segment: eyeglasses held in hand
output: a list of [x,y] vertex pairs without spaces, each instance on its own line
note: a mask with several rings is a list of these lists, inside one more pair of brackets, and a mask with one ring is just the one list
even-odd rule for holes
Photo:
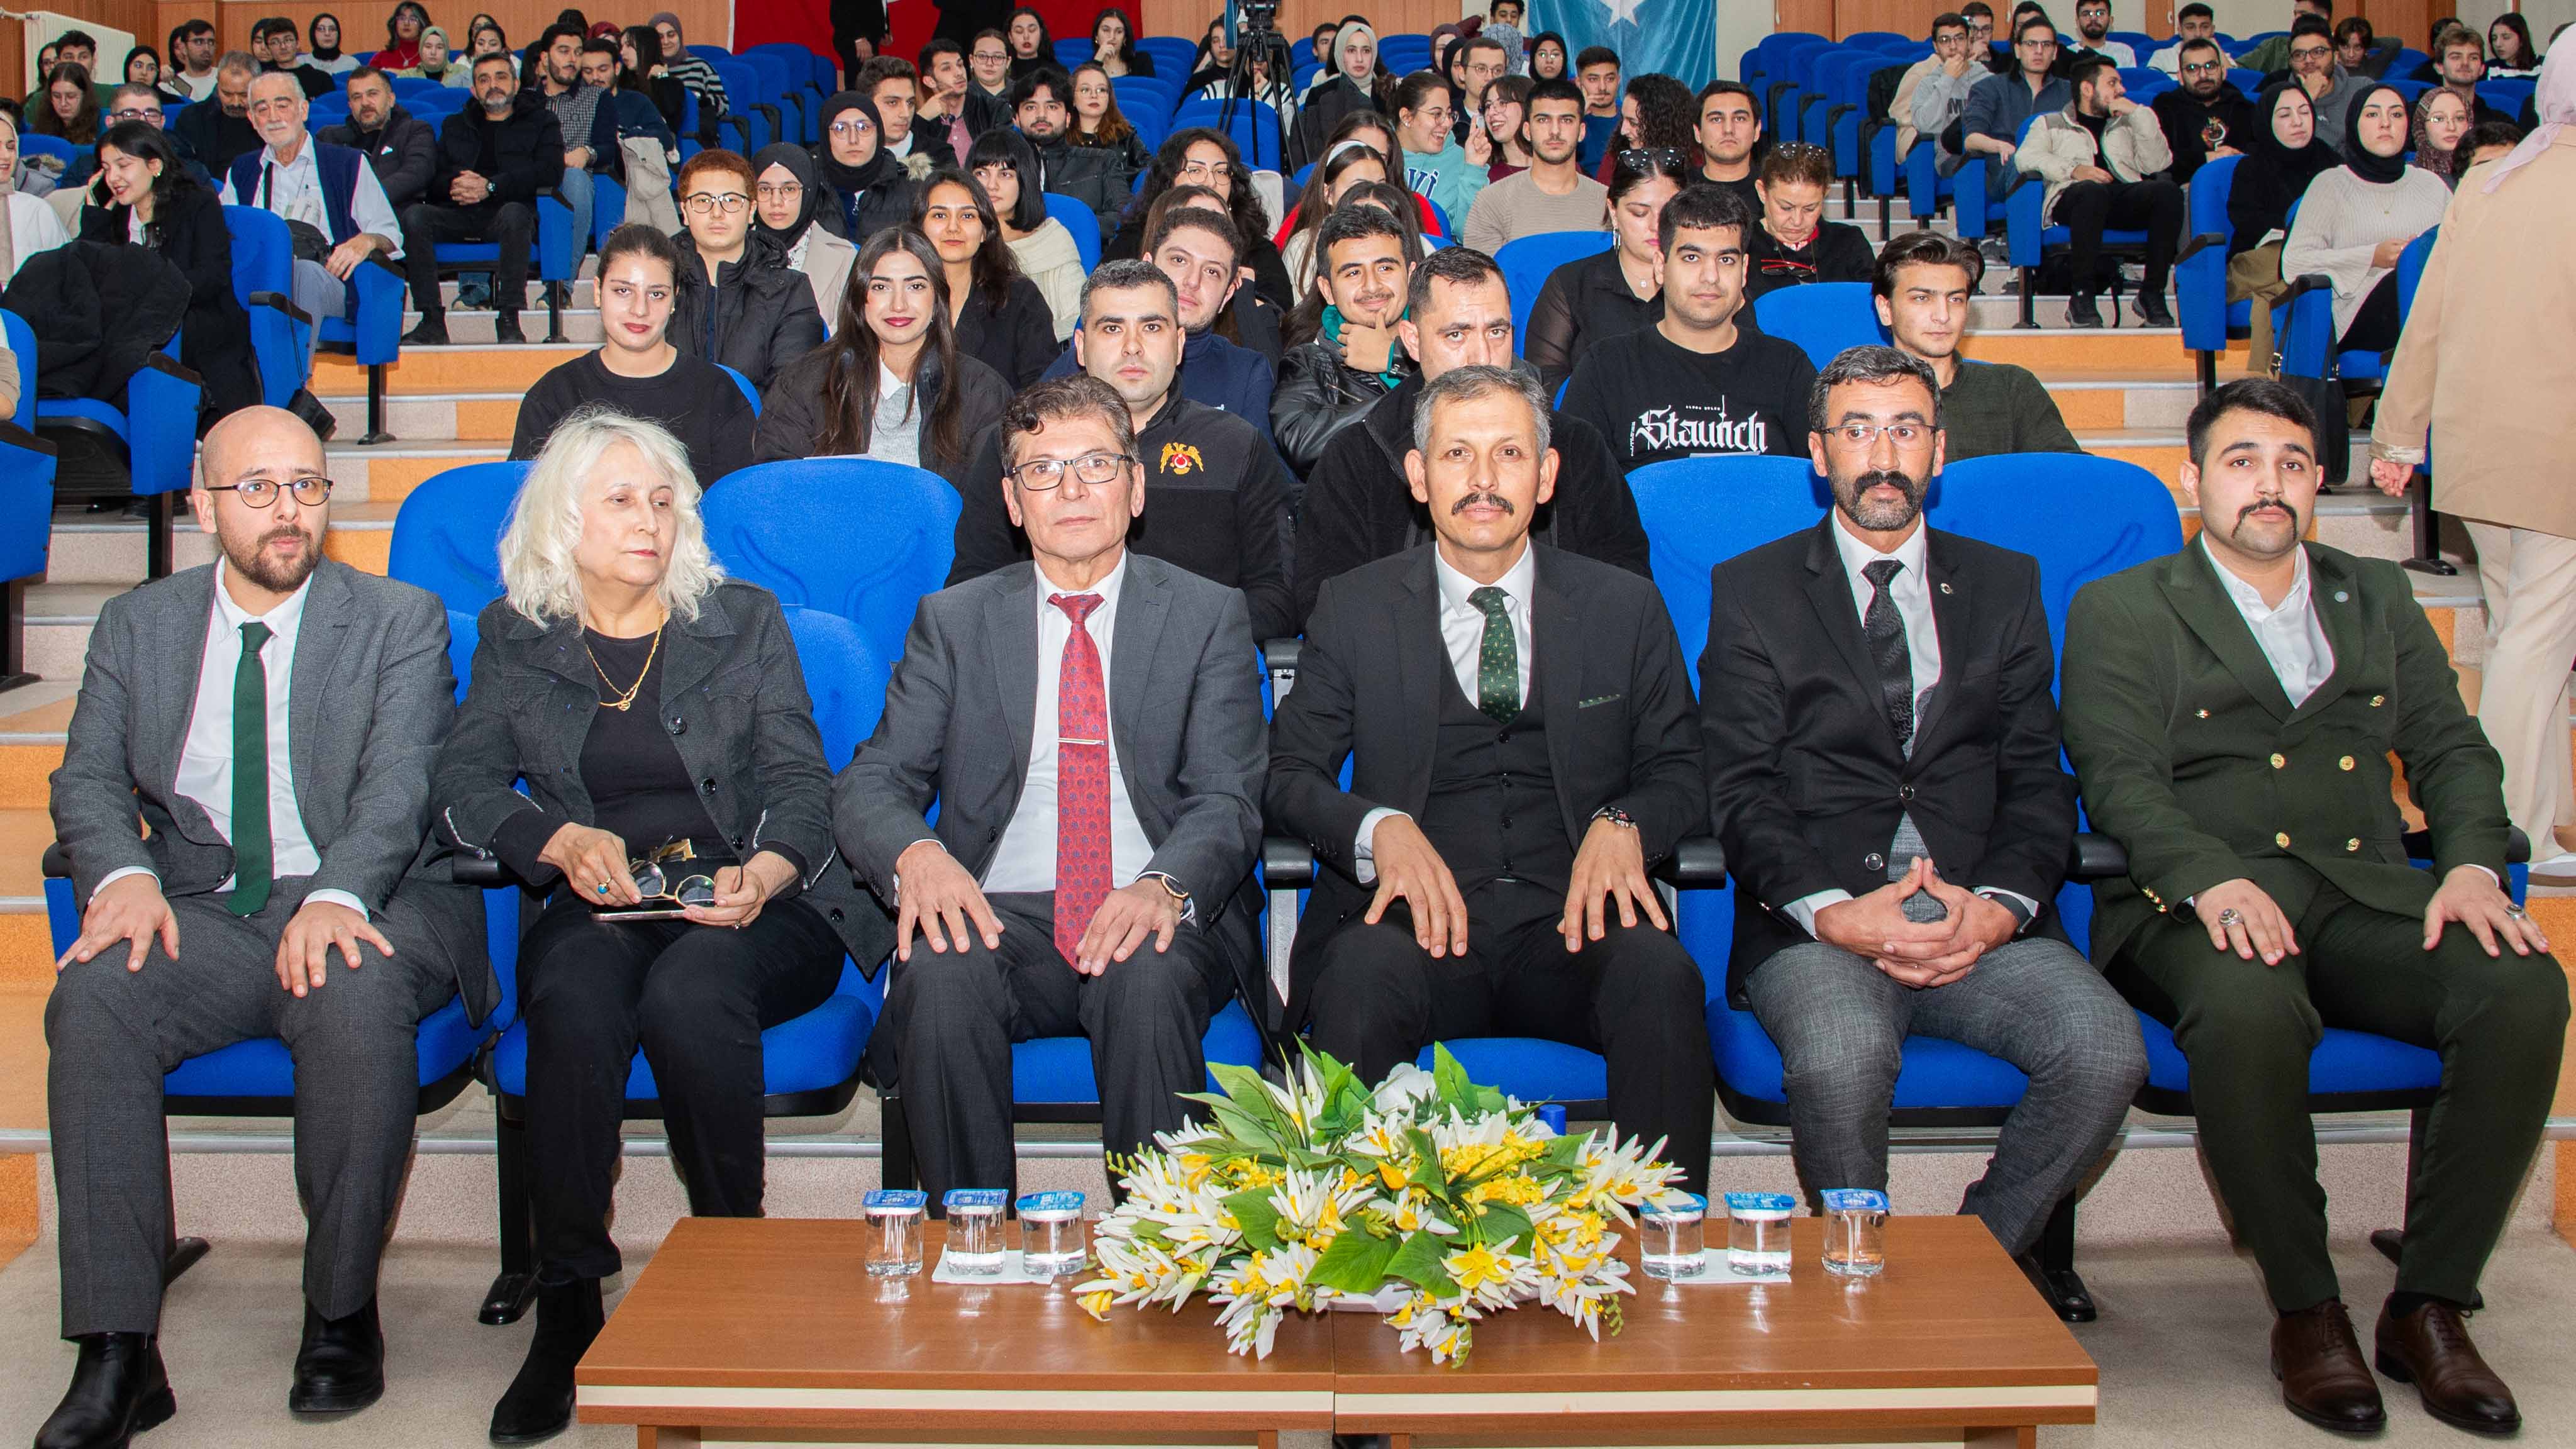
[[1037,459],[1020,465],[1009,471],[1022,488],[1032,491],[1046,491],[1060,487],[1068,471],[1085,486],[1102,486],[1117,478],[1122,467],[1130,461],[1126,455],[1096,451],[1071,460]]
[[[207,492],[236,492],[245,506],[258,509],[274,507],[282,486],[267,479],[249,479],[233,485],[208,485]],[[331,479],[309,476],[296,479],[282,487],[291,491],[300,506],[315,507],[327,501],[335,485]]]
[[664,862],[695,860],[692,842],[681,840],[661,847],[644,860],[630,861],[633,883],[638,894],[646,902],[665,900],[681,906],[712,906],[715,901],[715,888],[711,876],[690,874],[673,884],[664,867]]

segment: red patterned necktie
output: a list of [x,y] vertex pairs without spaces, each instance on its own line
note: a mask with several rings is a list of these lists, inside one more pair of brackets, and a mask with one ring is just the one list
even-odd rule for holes
[[1087,617],[1103,602],[1100,594],[1052,595],[1048,602],[1066,613],[1072,625],[1060,662],[1058,710],[1059,749],[1057,771],[1058,846],[1054,898],[1054,942],[1067,962],[1075,961],[1079,942],[1110,888],[1112,854],[1109,803],[1110,778],[1104,681],[1098,648],[1086,628]]

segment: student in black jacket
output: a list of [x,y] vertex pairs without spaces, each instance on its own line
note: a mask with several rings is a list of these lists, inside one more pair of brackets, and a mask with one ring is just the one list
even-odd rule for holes
[[883,121],[872,99],[858,91],[844,91],[831,96],[822,109],[823,141],[812,149],[817,169],[830,194],[819,219],[824,228],[860,248],[880,229],[907,224],[919,189],[903,163],[883,147]]
[[784,248],[755,229],[752,209],[753,175],[748,161],[731,151],[701,151],[683,166],[675,187],[687,233],[675,243],[679,254],[678,287],[672,314],[672,341],[687,354],[736,369],[757,388],[766,389],[780,370],[824,341],[825,329],[807,276],[786,265]]
[[2210,160],[2247,153],[2258,121],[2252,104],[2226,80],[2227,59],[2213,40],[2202,38],[2183,42],[2177,58],[2181,83],[2177,88],[2157,94],[2150,104],[2172,154],[2172,179],[2178,184],[2187,184],[2200,167]]
[[[1355,423],[1336,434],[1308,481],[1296,529],[1294,580],[1296,614],[1302,628],[1324,581],[1364,564],[1415,547],[1431,538],[1427,514],[1411,493],[1405,470],[1419,399],[1427,383],[1461,366],[1512,366],[1513,340],[1511,297],[1494,260],[1470,248],[1433,251],[1412,273],[1401,339],[1422,372],[1374,404]],[[1565,550],[1647,576],[1649,544],[1618,462],[1595,429],[1567,412],[1551,412],[1552,449],[1560,459],[1554,494],[1533,519],[1534,537]]]
[[1270,405],[1273,437],[1289,467],[1301,475],[1312,472],[1330,441],[1415,371],[1397,336],[1409,283],[1408,233],[1403,223],[1372,204],[1349,204],[1331,214],[1318,233],[1316,292],[1290,319],[1289,336],[1301,338],[1284,353]]
[[933,172],[918,193],[910,225],[928,238],[941,259],[958,352],[982,360],[1014,388],[1023,388],[1040,379],[1064,349],[1055,339],[1050,308],[1034,283],[1020,273],[1003,234],[1000,220],[981,184],[961,171],[945,168]]
[[435,251],[440,241],[494,241],[499,247],[493,290],[497,313],[496,340],[505,343],[525,342],[517,314],[525,294],[539,196],[553,192],[563,177],[565,149],[560,125],[540,93],[520,90],[513,62],[507,54],[489,54],[475,61],[472,103],[442,123],[438,170],[427,198],[401,211],[405,262],[410,275],[414,309],[423,319],[403,340],[420,346],[448,343]]
[[258,69],[247,54],[232,53],[217,65],[215,94],[184,108],[168,127],[183,151],[204,166],[209,176],[222,176],[241,153],[257,149],[263,144],[247,119],[248,88]]
[[390,81],[384,72],[369,65],[350,70],[346,79],[349,121],[321,129],[321,142],[351,147],[364,153],[390,204],[398,211],[423,199],[428,193],[438,166],[437,138],[429,126],[396,103]]
[[100,175],[83,210],[79,237],[86,242],[138,242],[159,252],[188,278],[192,299],[181,325],[181,363],[200,374],[204,387],[201,415],[206,425],[261,400],[249,343],[249,323],[233,289],[229,236],[218,196],[189,176],[172,143],[162,131],[145,122],[119,122],[104,133],[96,150]]
[[1609,249],[1559,265],[1546,279],[1532,309],[1522,346],[1525,358],[1537,367],[1543,389],[1552,398],[1572,373],[1576,361],[1593,343],[1650,326],[1660,317],[1662,264],[1657,239],[1661,207],[1694,178],[1686,155],[1677,151],[1627,150],[1615,155],[1608,190],[1612,237]]
[[1869,282],[1875,270],[1875,249],[1857,225],[1822,220],[1824,199],[1832,180],[1830,155],[1818,146],[1795,143],[1774,148],[1762,163],[1756,187],[1763,211],[1747,235],[1745,285],[1747,303],[1770,291],[1811,282]]

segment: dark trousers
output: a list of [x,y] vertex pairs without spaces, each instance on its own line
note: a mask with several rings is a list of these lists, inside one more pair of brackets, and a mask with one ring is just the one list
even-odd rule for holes
[[1612,911],[1606,936],[1570,954],[1555,929],[1565,903],[1561,892],[1528,881],[1496,881],[1467,892],[1470,925],[1466,955],[1434,958],[1416,942],[1408,909],[1397,901],[1374,926],[1355,916],[1324,943],[1307,1014],[1315,1046],[1354,1067],[1364,1081],[1375,1082],[1438,1039],[1504,1034],[1534,1036],[1598,1051],[1607,1059],[1608,1111],[1622,1133],[1665,1142],[1663,1158],[1684,1170],[1687,1189],[1705,1194],[1714,1111],[1714,1067],[1704,1021],[1705,989],[1699,968],[1677,940],[1647,924],[1623,929]]
[[154,942],[139,971],[129,971],[124,943],[60,972],[46,1007],[49,1117],[59,1212],[61,1331],[66,1338],[98,1332],[157,1332],[172,1214],[163,1108],[164,1074],[182,1061],[243,1040],[281,1037],[295,1067],[294,1178],[307,1223],[302,1286],[308,1304],[329,1318],[352,1314],[375,1296],[380,1251],[409,1160],[418,1090],[417,1023],[456,994],[454,969],[418,904],[400,892],[373,921],[397,949],[391,958],[364,944],[356,970],[332,952],[326,983],[298,998],[281,986],[274,966],[279,940],[308,883],[281,880],[266,909],[248,918],[233,916],[215,894],[172,898],[182,949],[175,960]]
[[1015,1183],[1011,1044],[1039,1037],[1081,1035],[1090,1039],[1106,1151],[1124,1156],[1150,1144],[1155,1133],[1178,1130],[1192,1108],[1176,1094],[1207,1090],[1203,1040],[1209,1020],[1230,989],[1233,954],[1250,951],[1245,924],[1231,911],[1213,927],[1183,925],[1168,951],[1154,951],[1151,941],[1095,978],[1078,975],[1054,946],[1052,893],[1002,893],[987,899],[1004,926],[997,949],[970,935],[962,948],[936,953],[916,936],[910,961],[894,961],[885,1010],[871,1040],[871,1062],[881,1089],[900,1095],[922,1180],[934,1203],[951,1187],[1011,1189]]
[[2148,294],[2165,291],[2185,219],[2184,193],[2180,187],[2164,179],[2133,182],[2078,182],[2065,187],[2054,210],[2054,222],[2068,227],[2071,291],[2091,295],[2105,229],[2146,230],[2148,239],[2142,287]]
[[2569,1005],[2562,968],[2548,955],[2488,957],[2465,927],[2450,925],[2432,952],[2422,949],[2422,919],[2372,911],[2327,885],[2293,926],[2302,952],[2271,968],[2211,948],[2205,927],[2184,915],[2155,917],[2112,957],[2108,977],[2136,1006],[2168,1024],[2190,1065],[2192,1103],[2211,1174],[2280,1311],[2295,1312],[2338,1296],[2307,1096],[2309,1056],[2327,1025],[2380,1034],[2439,1051],[2445,1067],[2409,1187],[2398,1289],[2469,1303],[2539,1140],[2556,1081]]
[[651,1068],[668,1129],[671,1149],[696,1216],[759,1216],[764,1178],[762,1030],[813,1010],[833,993],[844,949],[821,915],[799,900],[775,901],[742,930],[676,921],[598,921],[587,904],[562,891],[524,939],[520,951],[521,1012],[529,1030],[525,1109],[537,1245],[544,1272],[555,1278],[602,1278],[620,1270],[620,1257],[607,1228],[620,1149],[625,1085],[639,1043]]
[[2369,292],[2339,341],[2340,350],[2387,351],[2395,347],[2400,337],[2402,317],[2398,309],[2396,272],[2391,271]]
[[536,224],[534,206],[517,202],[466,207],[420,202],[400,211],[404,251],[414,307],[426,319],[444,316],[434,245],[440,242],[494,242],[500,255],[494,273],[494,299],[499,315],[516,316],[523,303]]

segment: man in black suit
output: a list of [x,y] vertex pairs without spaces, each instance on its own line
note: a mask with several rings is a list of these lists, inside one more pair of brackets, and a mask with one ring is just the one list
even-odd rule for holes
[[[1623,1132],[1663,1142],[1691,1191],[1706,1191],[1714,1086],[1700,971],[1672,935],[1646,872],[1702,821],[1698,741],[1681,653],[1654,587],[1630,573],[1531,541],[1531,514],[1551,497],[1559,471],[1545,399],[1534,380],[1481,364],[1448,370],[1423,388],[1405,464],[1413,497],[1427,506],[1437,540],[1326,580],[1310,620],[1297,685],[1276,709],[1266,807],[1274,828],[1309,842],[1322,869],[1295,938],[1286,1022],[1311,1027],[1313,1042],[1375,1081],[1436,1038],[1507,1033],[1553,1038],[1604,1053],[1611,1115]],[[1352,788],[1336,783],[1348,756]]]
[[1810,1194],[1836,1187],[1886,1188],[1887,1126],[1903,1041],[1911,1031],[1957,1040],[2021,1067],[2032,1084],[2003,1127],[1992,1163],[1963,1201],[2010,1253],[2027,1254],[2054,1209],[2105,1150],[2146,1070],[2133,1013],[2064,937],[2052,912],[2075,828],[2075,781],[2060,768],[2050,636],[2033,559],[1924,527],[1920,504],[1943,459],[1937,383],[1928,365],[1893,347],[1850,348],[1818,375],[1810,406],[1810,457],[1832,483],[1835,506],[1818,525],[1717,565],[1700,691],[1712,810],[1738,890],[1729,986],[1781,1048],[1798,1172]]

